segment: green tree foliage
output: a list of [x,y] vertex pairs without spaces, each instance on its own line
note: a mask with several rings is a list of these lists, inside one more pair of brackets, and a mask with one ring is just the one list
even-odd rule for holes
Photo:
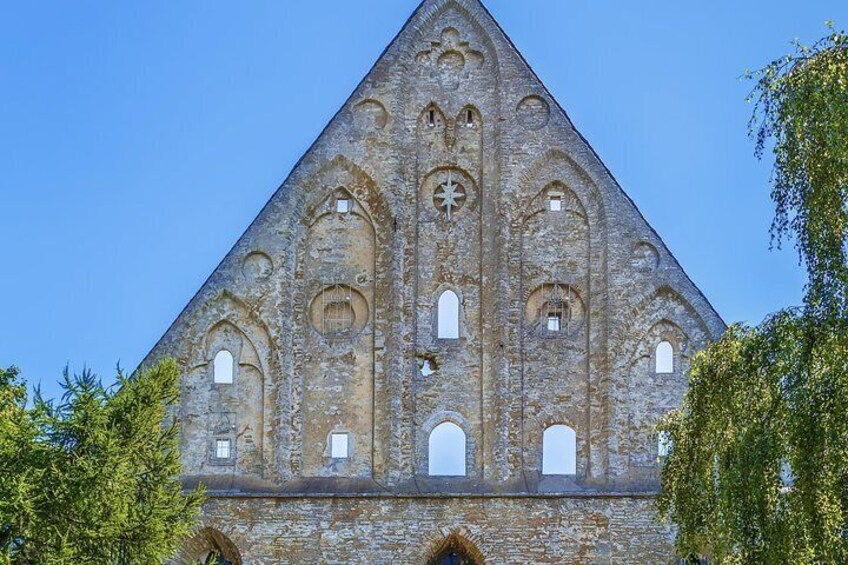
[[0,372],[0,565],[61,565],[74,563],[144,565],[159,563],[174,553],[183,537],[191,530],[202,499],[201,490],[183,493],[179,479],[178,429],[168,414],[179,396],[179,371],[174,361],[164,361],[131,377],[119,372],[117,386],[107,390],[89,371],[73,378],[65,373],[63,398],[57,404],[43,400],[37,392],[28,408],[26,390],[14,369]]
[[773,62],[760,71],[748,75],[758,81],[750,99],[755,102],[755,111],[750,125],[752,134],[756,139],[758,157],[771,145],[775,158],[772,197],[777,207],[771,233],[779,241],[785,237],[794,238],[807,269],[809,279],[806,303],[808,313],[828,317],[845,313],[848,294],[848,273],[845,244],[848,227],[848,209],[845,204],[848,190],[848,36],[843,32],[833,32],[810,48],[795,42],[795,53]]
[[695,357],[683,409],[668,416],[660,427],[670,434],[675,447],[663,467],[659,511],[678,526],[677,547],[682,556],[710,555],[714,562],[725,564],[848,564],[848,310],[846,238],[848,223],[848,36],[831,28],[831,34],[810,48],[795,43],[795,52],[748,76],[758,81],[752,95],[756,108],[751,126],[759,157],[770,147],[775,157],[772,196],[777,207],[771,235],[778,241],[793,239],[809,275],[803,307],[777,312],[758,327],[731,326],[723,338]]

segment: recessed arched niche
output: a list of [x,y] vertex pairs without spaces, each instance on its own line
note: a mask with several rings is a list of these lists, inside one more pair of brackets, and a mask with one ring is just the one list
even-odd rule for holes
[[242,262],[242,271],[244,276],[251,282],[260,282],[269,279],[272,274],[274,269],[272,260],[268,255],[260,251],[255,251],[247,254]]
[[544,98],[536,95],[530,95],[521,100],[516,109],[516,116],[519,123],[526,129],[532,131],[540,130],[546,126],[550,118],[550,106]]
[[477,197],[476,182],[464,171],[455,167],[444,167],[433,171],[425,178],[421,188],[421,197],[422,207],[419,219],[426,221],[435,221],[447,224],[459,222],[476,203]]
[[448,90],[456,90],[463,80],[467,79],[474,73],[484,67],[485,57],[482,52],[472,47],[469,41],[461,37],[461,32],[451,26],[442,30],[438,40],[429,42],[429,48],[419,52],[416,56],[416,60],[419,66],[426,71],[436,75],[442,87]]
[[687,387],[686,373],[689,365],[688,351],[691,338],[678,324],[669,319],[662,319],[652,325],[642,334],[630,363],[627,385],[627,421],[629,472],[631,478],[638,480],[655,480],[659,461],[657,457],[657,425],[666,414],[680,406]]
[[572,286],[562,283],[542,284],[531,292],[526,302],[525,309],[525,319],[529,328],[540,337],[552,338],[573,336],[577,334],[585,322],[585,307],[581,296]]
[[382,103],[373,99],[366,99],[354,106],[353,111],[354,121],[359,131],[364,133],[381,131],[387,126],[389,118],[388,112]]
[[309,317],[312,327],[323,336],[328,339],[351,339],[357,336],[366,326],[369,320],[369,307],[366,298],[357,290],[341,283],[324,287],[313,299],[309,308]]
[[[295,409],[300,415],[294,435],[291,459],[296,474],[303,477],[365,477],[373,474],[374,388],[374,369],[381,353],[375,350],[375,312],[379,305],[378,285],[384,284],[386,240],[392,229],[392,221],[382,192],[368,175],[346,157],[336,157],[311,176],[302,222],[303,244],[298,246],[297,268],[293,283],[297,286],[294,317],[293,372],[301,386],[293,391]],[[326,449],[333,434],[347,434],[350,448],[345,458],[331,456],[333,452]]]
[[651,244],[647,242],[640,242],[633,246],[632,257],[632,265],[636,271],[647,274],[652,273],[658,268],[659,262],[659,254],[656,248]]

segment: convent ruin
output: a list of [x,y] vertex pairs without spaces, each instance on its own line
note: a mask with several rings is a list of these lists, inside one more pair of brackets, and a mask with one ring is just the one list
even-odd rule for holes
[[656,522],[654,508],[659,465],[670,446],[654,427],[662,416],[681,404],[691,355],[722,334],[725,325],[479,0],[425,0],[257,217],[156,346],[146,362],[171,355],[183,368],[180,420],[186,485],[203,482],[209,493],[200,528],[175,559],[175,564],[506,564],[529,563],[656,564],[673,562],[670,528]]

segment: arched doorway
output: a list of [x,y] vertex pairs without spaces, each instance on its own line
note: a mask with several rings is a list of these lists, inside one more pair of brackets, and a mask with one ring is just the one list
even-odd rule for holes
[[231,561],[227,560],[219,549],[214,550],[209,552],[204,559],[199,562],[200,565],[234,565]]
[[485,560],[479,550],[470,539],[461,533],[455,532],[437,541],[431,548],[425,561],[427,565],[485,565]]
[[428,565],[477,565],[475,561],[458,549],[448,549],[432,560]]
[[170,565],[242,565],[241,555],[237,547],[227,536],[217,529],[207,527],[201,529],[184,542],[183,546],[172,561]]

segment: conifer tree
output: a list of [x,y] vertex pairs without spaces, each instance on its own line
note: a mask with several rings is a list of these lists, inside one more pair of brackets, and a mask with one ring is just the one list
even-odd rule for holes
[[179,372],[175,361],[165,361],[129,377],[119,371],[117,385],[107,389],[89,370],[78,376],[64,375],[64,394],[59,402],[45,401],[37,391],[28,407],[27,391],[14,369],[0,372],[0,555],[0,565],[61,565],[75,563],[121,565],[146,565],[162,562],[174,553],[183,537],[191,530],[202,498],[202,491],[183,492],[179,479],[178,428],[168,415],[179,396]]

